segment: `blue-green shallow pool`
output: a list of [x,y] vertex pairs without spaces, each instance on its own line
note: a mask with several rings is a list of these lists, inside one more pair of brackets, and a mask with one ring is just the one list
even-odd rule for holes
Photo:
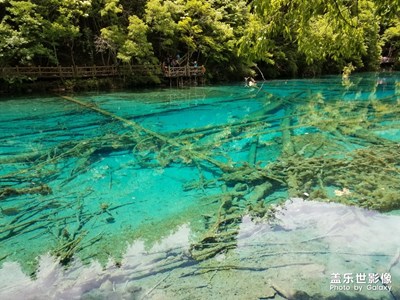
[[[365,299],[392,299],[400,294],[400,235],[399,162],[399,129],[400,73],[356,75],[345,81],[338,77],[309,80],[270,81],[253,88],[245,88],[242,84],[223,86],[113,93],[36,96],[3,99],[0,103],[0,198],[1,204],[0,293],[1,299],[72,298],[101,299],[253,299],[312,296],[316,299],[342,296]],[[333,282],[339,276],[341,284]]]

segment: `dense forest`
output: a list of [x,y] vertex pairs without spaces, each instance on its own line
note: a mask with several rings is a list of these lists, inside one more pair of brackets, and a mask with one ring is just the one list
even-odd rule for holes
[[146,64],[157,65],[172,57],[185,56],[207,67],[207,74],[210,78],[222,80],[236,79],[250,72],[256,64],[264,71],[265,77],[270,78],[286,76],[310,76],[328,73],[373,70],[378,69],[381,56],[395,57],[395,66],[399,67],[400,43],[400,1],[385,0],[191,0],[0,0],[0,66],[45,66]]

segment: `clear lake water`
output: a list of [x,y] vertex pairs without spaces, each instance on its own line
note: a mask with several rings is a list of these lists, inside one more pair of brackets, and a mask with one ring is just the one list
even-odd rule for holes
[[309,79],[267,81],[250,88],[241,83],[227,85],[131,91],[81,93],[69,95],[31,95],[0,98],[0,299],[400,299],[400,73],[353,74],[347,80],[337,76]]

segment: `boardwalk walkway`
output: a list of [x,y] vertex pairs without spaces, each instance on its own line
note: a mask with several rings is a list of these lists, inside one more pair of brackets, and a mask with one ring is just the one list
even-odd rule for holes
[[195,77],[199,76],[199,77],[204,75],[206,70],[204,66],[184,66],[182,67],[164,67],[164,68],[163,72],[165,77],[171,78],[182,77]]
[[176,67],[166,67],[162,68],[156,65],[134,65],[132,66],[74,66],[64,67],[66,66],[48,67],[35,66],[29,67],[7,67],[1,68],[0,78],[15,77],[46,78],[60,79],[75,78],[105,77],[124,76],[162,76],[169,78],[190,77],[203,76],[205,72],[205,68],[202,66],[196,67],[192,66]]

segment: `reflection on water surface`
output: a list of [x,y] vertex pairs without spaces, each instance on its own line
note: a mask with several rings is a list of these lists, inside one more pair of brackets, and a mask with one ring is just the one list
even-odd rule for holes
[[399,74],[356,76],[345,82],[335,77],[313,80],[273,81],[256,88],[245,88],[241,85],[191,88],[180,90],[161,90],[137,93],[83,94],[64,97],[18,98],[1,100],[0,137],[1,261],[2,265],[0,295],[7,300],[11,297],[67,298],[82,297],[87,299],[129,297],[160,299],[210,298],[231,299],[297,298],[305,294],[318,298],[336,297],[340,293],[348,297],[364,296],[368,299],[391,298],[399,294],[399,242],[397,237],[400,181],[399,172]]

